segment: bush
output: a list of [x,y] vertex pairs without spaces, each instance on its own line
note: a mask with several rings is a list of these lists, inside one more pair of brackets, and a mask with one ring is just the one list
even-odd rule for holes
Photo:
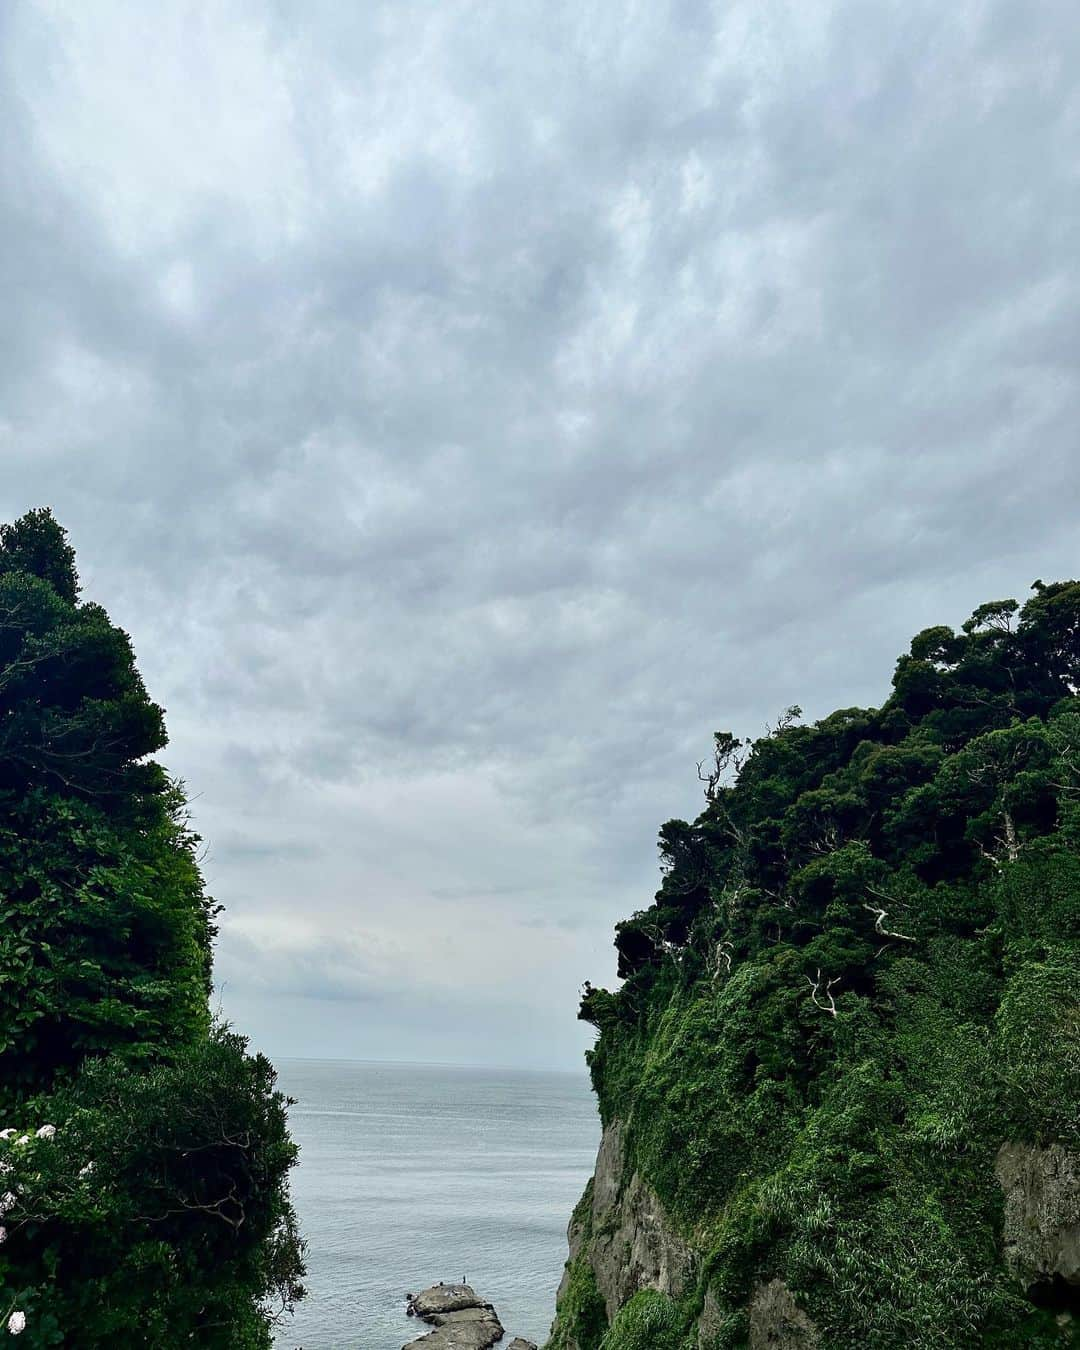
[[634,1295],[620,1310],[600,1346],[600,1350],[679,1350],[682,1342],[682,1322],[676,1304],[666,1295],[646,1289]]
[[[287,1137],[284,1100],[274,1087],[274,1072],[265,1058],[247,1056],[242,1038],[220,1029],[167,1063],[138,1073],[116,1058],[98,1060],[61,1091],[28,1104],[10,1127],[18,1131],[7,1143],[9,1201],[0,1269],[0,1305],[46,1311],[72,1345],[140,1346],[194,1342],[206,1346],[267,1346],[272,1318],[302,1295],[300,1249],[284,1183],[297,1151]],[[50,1344],[48,1326],[28,1314],[25,1345]],[[39,1120],[55,1129],[55,1137],[16,1142]]]

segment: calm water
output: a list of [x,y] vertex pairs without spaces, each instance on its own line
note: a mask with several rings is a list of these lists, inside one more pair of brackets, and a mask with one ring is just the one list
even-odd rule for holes
[[555,1293],[566,1256],[566,1224],[593,1166],[599,1138],[598,1117],[584,1071],[579,1075],[335,1061],[280,1060],[280,1088],[298,1100],[290,1112],[292,1133],[301,1147],[301,1163],[293,1174],[292,1194],[309,1247],[308,1297],[277,1341],[280,1347],[302,1346],[304,1350],[395,1350],[428,1328],[404,1316],[404,1294],[441,1280],[467,1279],[494,1304],[508,1333],[544,1344],[553,1314]]

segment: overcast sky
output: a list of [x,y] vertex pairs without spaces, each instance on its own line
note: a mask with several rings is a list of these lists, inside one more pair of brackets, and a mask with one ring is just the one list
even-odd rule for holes
[[1080,9],[1075,0],[804,0],[332,3],[7,0],[0,8],[0,514],[49,503],[72,534],[86,588],[132,635],[148,687],[169,713],[168,766],[189,782],[214,894],[226,905],[217,963],[222,1008],[269,1053],[573,1067],[590,1038],[574,1018],[580,982],[613,980],[612,924],[653,898],[658,824],[700,808],[695,768],[717,727],[754,734],[793,701],[811,715],[884,698],[896,655],[921,626],[962,620],[977,603],[1077,572],[1080,415]]

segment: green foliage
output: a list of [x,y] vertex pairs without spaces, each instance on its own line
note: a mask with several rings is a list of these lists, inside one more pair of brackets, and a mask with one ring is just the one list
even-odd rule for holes
[[[720,732],[699,819],[667,822],[661,832],[662,883],[654,905],[619,925],[616,940],[623,985],[616,993],[588,988],[581,1013],[601,1030],[590,1063],[603,1120],[625,1120],[632,1159],[701,1254],[700,1300],[709,1288],[722,1344],[743,1344],[745,1310],[757,1282],[782,1277],[814,1319],[825,1347],[959,1346],[1067,1343],[1068,1337],[1046,1309],[1034,1308],[1003,1258],[1000,1237],[1002,1202],[992,1163],[1003,1140],[1080,1141],[1080,582],[1038,585],[1026,606],[1000,600],[980,607],[958,633],[940,626],[919,634],[897,666],[891,695],[880,709],[844,709],[808,727],[792,712],[752,745]],[[625,1345],[619,1314],[604,1350]]]
[[46,582],[61,600],[74,605],[78,598],[79,586],[74,550],[67,540],[66,533],[46,507],[29,512],[12,524],[0,524],[0,574],[10,573],[36,577]]
[[[5,1239],[0,1247],[0,1305],[26,1313],[26,1346],[118,1347],[181,1344],[250,1348],[269,1346],[273,1315],[301,1295],[302,1250],[288,1198],[287,1175],[296,1158],[270,1064],[247,1055],[242,1039],[212,1026],[208,1005],[215,906],[204,892],[183,793],[148,756],[165,744],[162,712],[146,695],[128,639],[97,605],[80,603],[73,551],[50,513],[39,510],[0,531],[0,1117],[16,1135],[0,1165],[9,1194],[0,1198]],[[32,1131],[41,1124],[56,1128],[55,1138],[38,1140]]]
[[68,601],[44,579],[25,572],[0,570],[0,792],[13,797],[36,788],[93,802],[106,812],[137,817],[165,784],[161,768],[141,762],[166,743],[162,710],[150,701],[135,666],[130,641],[99,606]]
[[637,1292],[620,1310],[600,1345],[600,1350],[681,1350],[683,1325],[677,1305],[667,1296],[651,1290]]
[[[290,1303],[300,1292],[299,1249],[282,1181],[296,1157],[286,1131],[284,1101],[274,1088],[274,1071],[265,1059],[247,1057],[242,1038],[219,1030],[167,1062],[139,1072],[102,1059],[48,1099],[38,1099],[22,1113],[56,1124],[55,1138],[8,1147],[14,1170],[5,1178],[18,1197],[4,1219],[13,1235],[5,1245],[0,1305],[46,1309],[62,1328],[78,1328],[78,1344],[125,1347],[186,1343],[223,1347],[268,1345],[262,1301],[274,1298]],[[31,1317],[24,1344],[46,1344]]]
[[567,1263],[565,1282],[559,1296],[559,1315],[546,1350],[598,1350],[608,1327],[605,1305],[598,1289],[594,1273],[585,1255],[592,1237],[592,1204],[593,1184],[591,1178],[572,1216],[570,1231],[576,1234],[582,1252]]
[[579,1257],[569,1265],[567,1285],[559,1303],[559,1318],[548,1345],[548,1350],[600,1350],[608,1325],[604,1302],[598,1290],[594,1274],[585,1257]]
[[113,1052],[126,1062],[148,1061],[207,1032],[212,907],[204,895],[194,855],[197,840],[185,825],[180,789],[163,792],[140,830],[123,830],[94,803],[37,789],[9,802],[0,817],[0,1101],[48,1086],[56,1074],[72,1071],[86,1056]]
[[1062,944],[1048,947],[1042,960],[1024,961],[1007,981],[995,1019],[994,1066],[1001,1083],[1003,1102],[1022,1135],[1043,1142],[1060,1140],[1080,1149],[1080,949]]

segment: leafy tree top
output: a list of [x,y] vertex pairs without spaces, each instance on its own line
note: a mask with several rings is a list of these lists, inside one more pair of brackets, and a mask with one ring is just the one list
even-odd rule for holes
[[74,554],[64,532],[47,510],[30,512],[11,525],[0,526],[0,791],[21,795],[35,786],[97,803],[109,811],[137,810],[144,799],[165,789],[162,771],[144,761],[166,743],[163,710],[149,699],[135,663],[130,640],[98,604],[79,603]]
[[129,1061],[148,1062],[206,1032],[213,908],[203,891],[182,789],[149,757],[166,743],[163,711],[147,696],[128,637],[97,603],[80,602],[73,550],[49,510],[39,510],[0,528],[0,897],[4,906],[0,934],[0,1091],[23,1096],[73,1071],[86,1059],[117,1052]]
[[0,524],[0,573],[21,573],[37,577],[49,584],[61,598],[73,604],[78,600],[79,581],[75,565],[75,552],[67,540],[67,533],[55,519],[49,508],[39,508],[30,511],[13,523]]

